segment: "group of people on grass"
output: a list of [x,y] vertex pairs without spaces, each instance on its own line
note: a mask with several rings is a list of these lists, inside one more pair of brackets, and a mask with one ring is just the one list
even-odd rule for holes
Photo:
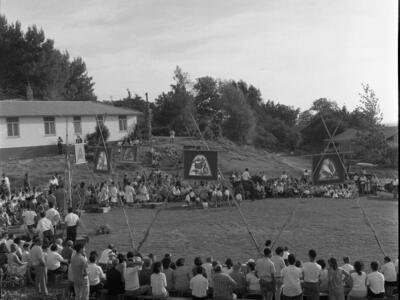
[[271,248],[271,241],[267,241],[262,256],[235,263],[229,257],[223,263],[208,256],[204,261],[201,257],[196,257],[193,262],[188,263],[184,258],[175,258],[169,253],[158,259],[153,253],[145,256],[133,251],[125,253],[120,252],[111,244],[101,252],[95,250],[88,253],[84,244],[61,238],[34,236],[32,240],[24,241],[20,238],[5,234],[0,241],[0,266],[3,280],[8,276],[21,277],[26,284],[33,284],[39,294],[48,294],[48,284],[53,283],[56,287],[59,280],[69,281],[76,300],[99,299],[102,294],[107,295],[109,299],[117,299],[118,295],[127,295],[131,296],[150,295],[157,297],[177,296],[182,297],[190,297],[196,300],[211,298],[218,300],[228,300],[239,298],[273,300],[300,300],[304,296],[311,300],[318,300],[321,294],[328,296],[330,300],[348,300],[373,299],[390,299],[396,292],[398,277],[398,258],[394,262],[388,257],[384,257],[383,262],[373,261],[368,265],[370,269],[366,272],[362,261],[358,260],[351,264],[350,257],[344,257],[342,266],[335,257],[330,257],[327,261],[317,256],[315,249],[309,249],[307,261],[301,261],[286,247]]

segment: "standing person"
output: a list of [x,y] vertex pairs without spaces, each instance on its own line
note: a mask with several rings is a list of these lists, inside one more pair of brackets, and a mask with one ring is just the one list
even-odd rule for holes
[[366,280],[367,276],[365,272],[362,271],[363,267],[363,266],[362,262],[358,261],[357,260],[354,264],[354,271],[350,273],[351,283],[350,285],[352,286],[348,295],[347,299],[350,300],[354,300],[365,299],[367,295],[367,291]]
[[370,265],[372,272],[367,275],[367,279],[368,295],[369,298],[383,298],[385,297],[385,293],[384,282],[385,281],[384,276],[382,273],[378,272],[379,265],[378,262],[374,261]]
[[397,274],[395,265],[391,260],[388,256],[384,257],[384,263],[381,267],[381,272],[384,276],[385,284],[384,282],[385,292],[387,297],[390,298],[392,297],[393,291],[397,286]]
[[47,279],[47,275],[46,264],[44,254],[42,248],[42,243],[39,237],[35,237],[33,241],[33,246],[30,251],[30,263],[34,270],[35,278],[35,286],[38,293],[41,294],[48,295],[47,287],[46,285]]
[[2,173],[2,180],[4,180],[4,182],[7,188],[9,193],[11,193],[10,185],[10,181],[8,177],[7,177],[5,173]]
[[289,266],[283,268],[281,272],[283,280],[283,285],[282,296],[283,300],[302,300],[302,293],[301,280],[303,276],[301,269],[295,266],[296,259],[294,255],[290,254],[288,257]]
[[45,212],[41,212],[40,215],[41,219],[38,222],[36,228],[36,230],[39,234],[40,238],[44,240],[46,239],[51,242],[53,241],[54,234],[54,230],[52,222],[46,217]]
[[62,146],[63,142],[62,138],[59,136],[57,140],[58,154],[62,154],[63,152]]
[[85,256],[85,248],[83,244],[77,244],[75,247],[76,254],[72,257],[71,262],[71,270],[74,286],[75,296],[75,300],[89,300],[89,288],[88,269],[88,265],[87,260]]
[[170,143],[173,144],[174,142],[175,135],[175,131],[174,130],[170,130],[169,134],[170,138]]
[[157,297],[168,297],[168,293],[166,289],[167,285],[165,274],[161,272],[161,262],[155,262],[153,265],[153,272],[150,278],[151,284],[151,288],[152,296]]
[[30,203],[28,203],[28,205],[27,210],[23,211],[22,216],[23,219],[28,232],[28,236],[32,236],[34,232],[34,226],[36,221],[37,215],[35,211],[34,211],[32,207],[33,205]]
[[77,227],[79,224],[80,220],[78,215],[74,213],[72,207],[69,207],[68,209],[68,213],[65,218],[65,222],[67,226],[67,240],[70,240],[75,244],[77,233]]
[[326,268],[326,264],[324,260],[322,259],[318,260],[317,261],[317,262],[321,267],[320,281],[319,285],[319,289],[321,293],[328,293],[328,271]]
[[125,187],[125,198],[127,205],[132,205],[134,202],[136,193],[134,188],[132,187],[130,182],[128,181],[127,180]]
[[333,257],[328,260],[329,267],[328,272],[328,282],[329,300],[344,300],[345,298],[344,288],[343,281],[343,275],[345,279],[345,282],[349,277],[349,273],[348,273],[342,269],[338,268],[337,260]]
[[190,287],[192,295],[193,300],[203,300],[207,299],[208,284],[208,280],[203,276],[203,269],[200,265],[195,268],[196,272],[196,274],[190,281]]
[[215,268],[214,270],[213,287],[213,299],[216,300],[230,300],[234,299],[234,296],[233,291],[236,286],[236,282],[227,274],[222,272],[222,267],[219,263]]
[[260,285],[261,293],[263,297],[263,300],[272,300],[273,296],[275,292],[275,279],[274,275],[276,270],[274,264],[271,260],[271,248],[264,248],[264,257],[257,260],[256,263],[256,269],[255,267],[256,274],[260,279]]
[[49,202],[49,209],[48,209],[45,214],[47,219],[48,218],[51,221],[53,228],[54,233],[56,231],[56,227],[59,223],[61,219],[59,212],[54,208],[54,204],[53,202]]
[[205,271],[207,279],[209,284],[209,288],[212,289],[213,285],[212,284],[212,274],[213,268],[212,264],[213,258],[211,257],[207,257],[206,260],[206,262],[202,264],[202,267]]
[[304,295],[310,300],[318,300],[320,292],[319,287],[321,271],[321,266],[315,262],[317,254],[315,250],[311,249],[308,253],[309,258],[309,262],[305,262],[302,267],[303,271],[304,279]]
[[398,196],[398,191],[399,179],[395,176],[393,180],[392,181],[393,193],[393,197],[395,200]]
[[[280,300],[281,291],[283,282],[282,278],[281,271],[285,266],[286,268],[285,262],[283,258],[283,252],[284,252],[282,247],[277,247],[275,250],[275,255],[271,259],[274,264],[275,270],[275,275],[274,273],[275,281],[275,300]],[[270,247],[270,244],[271,246],[270,240],[267,240],[266,245],[267,247],[267,241]]]

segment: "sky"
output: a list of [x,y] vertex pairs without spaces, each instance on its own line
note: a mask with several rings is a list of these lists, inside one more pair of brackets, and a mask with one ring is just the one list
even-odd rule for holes
[[147,92],[151,102],[162,92],[167,92],[173,82],[173,71],[178,64],[194,80],[205,75],[220,79],[242,80],[260,89],[264,100],[271,100],[305,110],[310,108],[315,99],[328,98],[352,110],[359,104],[359,95],[362,83],[368,83],[378,96],[385,123],[398,123],[398,72],[397,67],[398,1],[392,0],[223,0],[117,0],[73,0],[65,1],[43,0],[0,0],[0,12],[6,16],[9,22],[20,21],[24,29],[33,24],[44,29],[47,38],[55,39],[55,47],[69,52],[72,57],[82,57],[86,63],[89,74],[95,83],[95,93],[99,100],[120,99],[127,96],[127,89],[142,96]]

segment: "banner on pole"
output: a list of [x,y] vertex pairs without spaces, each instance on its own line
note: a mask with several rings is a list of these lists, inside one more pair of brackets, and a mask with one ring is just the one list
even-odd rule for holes
[[111,171],[111,159],[112,161],[111,152],[111,148],[108,148],[98,147],[95,154],[94,161],[94,172],[101,173],[110,173]]
[[331,154],[323,154],[314,156],[313,161],[313,173],[312,171],[313,176],[312,180],[314,185],[333,184],[337,184],[344,183],[345,179],[345,171],[342,162],[343,161],[339,154],[335,154],[329,153]]
[[201,180],[217,180],[218,176],[218,151],[196,150],[184,150],[184,159],[183,157],[184,165],[184,179]]
[[120,163],[133,163],[137,162],[137,157],[138,149],[137,145],[129,146],[125,145],[118,148],[120,149],[119,160]]
[[84,145],[83,143],[79,143],[75,144],[75,162],[76,164],[80,164],[87,163],[85,156],[85,152]]

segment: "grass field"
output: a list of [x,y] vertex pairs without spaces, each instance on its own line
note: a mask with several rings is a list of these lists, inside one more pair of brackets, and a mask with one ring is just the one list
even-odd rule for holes
[[[316,248],[319,257],[326,258],[331,255],[340,258],[345,255],[350,256],[352,260],[361,259],[366,263],[376,259],[382,262],[383,256],[375,240],[371,230],[366,224],[356,200],[337,200],[321,198],[307,199],[269,199],[243,203],[241,208],[261,247],[266,239],[274,240],[298,201],[296,209],[288,225],[275,245],[287,246],[301,260],[307,259],[307,251],[311,248]],[[201,209],[186,209],[174,207],[162,210],[156,220],[148,238],[140,251],[144,254],[154,253],[159,257],[170,251],[174,258],[183,257],[190,261],[198,254],[204,258],[211,255],[216,259],[224,261],[227,257],[242,261],[258,256],[254,246],[236,208],[232,207],[205,210]],[[369,200],[363,197],[360,201],[372,223],[387,254],[393,258],[398,256],[398,201]],[[89,250],[102,250],[110,243],[114,243],[119,251],[128,251],[130,247],[129,234],[121,208],[115,208],[106,214],[86,214],[81,218],[88,233],[101,224],[109,224],[112,232],[108,235],[90,236]],[[128,208],[127,212],[133,231],[136,244],[141,240],[156,211],[156,209]]]

